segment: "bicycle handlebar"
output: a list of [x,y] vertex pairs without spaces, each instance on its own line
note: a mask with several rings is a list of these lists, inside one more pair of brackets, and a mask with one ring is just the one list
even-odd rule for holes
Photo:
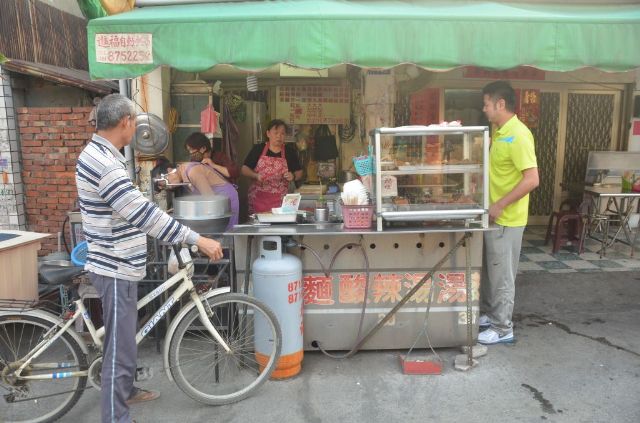
[[196,253],[200,250],[199,249],[197,245],[193,245],[189,246],[186,244],[174,244],[173,243],[172,248],[176,257],[178,261],[178,265],[179,269],[182,269],[186,267],[186,265],[182,259],[180,252],[183,247],[189,248],[189,249],[192,253]]

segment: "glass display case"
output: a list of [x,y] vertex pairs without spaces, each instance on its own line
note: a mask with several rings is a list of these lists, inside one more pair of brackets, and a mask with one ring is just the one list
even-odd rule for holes
[[457,223],[467,225],[481,225],[484,229],[489,226],[488,210],[489,206],[488,177],[489,143],[489,128],[485,126],[436,126],[432,125],[374,129],[371,134],[374,151],[374,186],[376,210],[377,230],[382,231],[385,226],[427,224],[438,222]]

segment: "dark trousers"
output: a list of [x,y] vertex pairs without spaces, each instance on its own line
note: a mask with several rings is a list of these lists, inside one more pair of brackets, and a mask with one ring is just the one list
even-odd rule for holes
[[103,358],[101,378],[101,393],[102,423],[130,423],[131,419],[126,401],[133,392],[133,384],[136,370],[137,348],[135,340],[137,325],[137,281],[116,280],[110,277],[89,273],[90,280],[100,296],[102,303],[105,332],[103,340]]

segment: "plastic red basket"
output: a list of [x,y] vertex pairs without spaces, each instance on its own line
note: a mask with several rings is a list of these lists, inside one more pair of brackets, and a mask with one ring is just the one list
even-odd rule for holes
[[372,223],[372,218],[374,210],[374,205],[342,205],[342,213],[345,228],[349,229],[366,228],[370,228]]

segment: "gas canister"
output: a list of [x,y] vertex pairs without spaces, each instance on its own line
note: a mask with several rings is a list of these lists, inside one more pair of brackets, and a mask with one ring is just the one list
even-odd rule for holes
[[[303,296],[302,263],[297,257],[283,252],[282,241],[279,236],[266,236],[259,239],[259,258],[254,261],[252,269],[253,281],[253,295],[266,304],[273,310],[281,326],[283,340],[281,356],[271,378],[282,379],[294,376],[300,372],[303,358]],[[268,355],[264,353],[270,351],[269,345],[264,337],[269,333],[264,322],[256,317],[255,328],[255,345],[257,362],[262,366],[268,361]]]

